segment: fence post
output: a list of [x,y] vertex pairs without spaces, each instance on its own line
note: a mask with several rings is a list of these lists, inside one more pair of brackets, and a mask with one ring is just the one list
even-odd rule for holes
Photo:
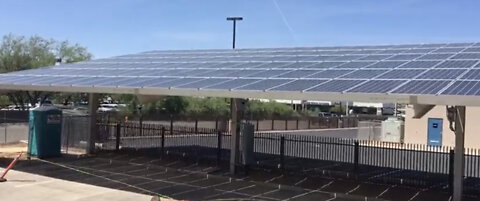
[[195,134],[198,134],[198,119],[195,119],[195,125],[194,130],[195,128]]
[[217,135],[217,164],[219,164],[221,160],[222,150],[222,134],[219,130],[218,132]]
[[171,116],[170,121],[170,135],[173,135],[173,116]]
[[299,119],[297,116],[296,123],[296,130],[299,130]]
[[215,121],[215,130],[218,130],[218,118],[216,118]]
[[271,129],[272,130],[274,130],[274,120],[275,122],[274,118],[272,118]]
[[308,129],[311,129],[311,122],[309,116],[308,119]]
[[259,119],[257,119],[256,122],[256,131],[259,131]]
[[288,119],[286,119],[285,122],[285,130],[288,130]]
[[359,168],[359,143],[360,142],[356,141],[354,143],[354,174],[357,180]]
[[161,135],[161,154],[164,155],[165,151],[164,144],[165,146],[165,128],[166,127],[162,126]]
[[284,162],[285,156],[285,137],[283,136],[281,137],[280,146],[280,167],[282,172],[284,171],[285,165],[285,160]]
[[121,131],[121,125],[122,124],[118,123],[116,125],[116,143],[115,150],[118,151],[119,151],[120,147],[120,143]]
[[450,193],[451,194],[453,195],[453,181],[454,165],[454,150],[452,150],[454,149],[450,150],[449,155],[449,186],[448,184]]

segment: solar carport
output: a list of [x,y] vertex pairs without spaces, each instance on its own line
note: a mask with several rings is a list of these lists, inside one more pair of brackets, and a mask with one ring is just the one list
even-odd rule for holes
[[[251,98],[344,101],[413,103],[417,118],[426,113],[434,105],[456,105],[455,126],[456,140],[454,174],[454,200],[460,200],[463,182],[463,165],[465,106],[480,106],[480,43],[452,43],[450,44],[422,44],[400,45],[284,48],[266,49],[210,50],[152,51],[110,58],[9,73],[0,74],[0,90],[6,91],[15,90],[69,92],[81,92],[90,93],[90,111],[93,115],[98,103],[95,93],[124,93],[147,97],[171,95],[188,96],[225,97],[234,98],[233,105],[239,104],[239,99]],[[236,124],[237,109],[234,105],[232,113],[233,123]],[[232,151],[232,164],[236,163],[236,151]],[[231,143],[237,143],[238,151],[238,134]]]

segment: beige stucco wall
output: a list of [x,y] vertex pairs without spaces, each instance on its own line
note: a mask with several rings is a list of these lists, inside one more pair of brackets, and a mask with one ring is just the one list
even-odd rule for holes
[[[407,105],[405,113],[405,128],[404,143],[410,143],[427,144],[428,118],[439,118],[443,119],[442,144],[446,146],[454,146],[455,138],[454,134],[449,128],[449,123],[446,117],[446,107],[443,105],[437,105],[420,119],[412,119],[414,113],[412,105]],[[466,113],[465,148],[480,148],[480,107],[466,107]]]

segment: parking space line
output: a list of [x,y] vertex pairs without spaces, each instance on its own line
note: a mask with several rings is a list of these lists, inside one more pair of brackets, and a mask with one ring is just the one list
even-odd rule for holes
[[334,180],[333,180],[328,183],[320,187],[318,190],[321,190],[327,187],[333,183],[334,183]]
[[274,177],[263,182],[265,183],[269,183],[277,179],[284,177],[284,175],[279,175],[281,176]]
[[[268,192],[258,194],[251,197],[252,198],[261,197],[263,195],[268,195],[266,194],[277,192],[281,190],[279,189],[273,189],[275,190],[267,191]],[[279,200],[280,199],[272,198],[268,198],[271,199]]]
[[[240,195],[251,196],[251,195],[246,194],[238,192],[234,192],[237,191],[242,190],[247,188],[254,187],[255,187],[255,185],[252,185],[244,187],[238,189],[227,191],[229,190],[225,190],[214,188],[214,189],[223,192],[215,195],[209,196],[204,199],[208,200],[210,198],[220,195],[230,193],[235,193]],[[230,181],[229,183],[231,183]]]
[[419,195],[421,191],[419,191],[416,193],[409,199],[407,200],[410,201],[412,200]]
[[398,172],[402,171],[404,170],[396,170],[392,171],[381,174],[370,177],[366,180],[368,180],[381,177],[388,175],[394,174]]
[[301,194],[299,194],[295,196],[285,199],[283,200],[285,201],[300,197],[310,194],[315,192],[319,192],[319,190],[312,190]]
[[382,192],[377,196],[375,197],[378,198],[385,194],[386,192],[392,188],[395,188],[396,186],[397,185],[392,185],[394,186],[389,187]]
[[356,187],[346,193],[347,194],[349,194],[356,190],[360,188],[360,185],[357,185]]
[[335,193],[333,193],[333,197],[329,199],[325,200],[326,201],[331,201],[337,198],[337,194]]
[[297,186],[302,183],[308,179],[308,177],[305,177],[305,178],[295,183],[294,186]]

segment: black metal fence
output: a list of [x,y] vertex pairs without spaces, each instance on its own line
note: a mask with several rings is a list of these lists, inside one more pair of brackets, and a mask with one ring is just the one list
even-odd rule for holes
[[157,124],[150,124],[126,123],[98,123],[99,133],[97,141],[102,150],[147,150],[153,153],[164,155],[168,155],[181,156],[187,158],[193,158],[197,160],[204,160],[204,159],[220,161],[228,159],[229,155],[230,139],[231,135],[227,132],[218,131],[214,129],[182,127],[167,127]]
[[[304,135],[300,134],[276,133],[255,133],[254,140],[254,157],[255,163],[249,167],[283,171],[294,174],[317,175],[352,179],[369,182],[399,185],[404,185],[428,189],[436,188],[443,190],[450,190],[453,172],[453,149],[449,147],[434,147],[416,144],[409,144],[387,143],[375,141],[320,137],[313,134]],[[102,149],[113,150],[147,150],[152,153],[163,155],[173,155],[200,160],[212,160],[218,162],[229,161],[230,141],[231,135],[227,132],[208,129],[181,127],[166,127],[156,124],[120,123],[99,123],[100,136],[98,140]],[[467,149],[465,161],[465,192],[469,195],[480,195],[480,150],[472,149]]]
[[63,153],[76,154],[81,154],[86,153],[87,143],[88,138],[89,134],[89,122],[90,116],[63,116],[62,122],[61,145],[61,149]]

